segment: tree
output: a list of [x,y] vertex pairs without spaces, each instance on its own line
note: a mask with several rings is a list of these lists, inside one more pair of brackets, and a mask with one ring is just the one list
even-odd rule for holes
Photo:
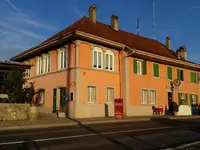
[[5,87],[7,91],[8,96],[8,100],[6,100],[10,103],[30,103],[32,101],[32,97],[34,93],[34,87],[30,86],[25,88],[23,87],[27,81],[25,77],[26,77],[25,69],[17,68],[16,68],[4,73],[4,77],[3,82]]

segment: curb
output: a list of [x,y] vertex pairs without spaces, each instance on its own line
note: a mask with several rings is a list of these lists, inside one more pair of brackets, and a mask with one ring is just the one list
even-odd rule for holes
[[178,120],[191,119],[200,119],[200,116],[186,116],[184,117],[169,117],[170,120]]
[[[6,131],[21,130],[36,129],[53,128],[60,127],[75,126],[80,124],[76,122],[72,122],[70,123],[66,123],[54,124],[50,124],[34,125],[22,125],[16,126],[6,127],[2,127],[1,126],[0,131]],[[145,121],[149,121],[150,119],[151,118],[146,118],[144,119],[138,119],[130,120],[132,119],[120,120],[109,120],[99,121],[95,121],[81,122],[81,124],[85,125],[94,124],[98,124],[115,123],[132,122]]]

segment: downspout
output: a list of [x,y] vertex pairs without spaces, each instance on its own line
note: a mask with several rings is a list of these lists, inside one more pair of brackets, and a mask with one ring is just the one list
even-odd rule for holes
[[121,70],[123,66],[122,61],[124,58],[128,57],[133,54],[135,53],[135,49],[133,49],[125,45],[124,45],[122,49],[122,51],[125,50],[126,47],[128,49],[132,51],[126,55],[127,56],[121,57],[121,51],[119,51],[119,72],[120,78],[119,79],[120,93],[120,98],[122,98],[122,70]]

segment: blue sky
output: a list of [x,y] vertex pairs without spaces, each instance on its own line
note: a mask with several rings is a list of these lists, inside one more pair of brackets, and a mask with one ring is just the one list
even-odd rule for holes
[[[136,33],[136,20],[138,16],[140,19],[140,35],[147,37],[152,38],[152,0],[109,0],[105,1],[99,0],[49,0],[0,0],[0,53],[1,51],[0,60],[7,60],[11,57],[41,42],[50,36],[63,29],[79,19],[84,15],[88,16],[88,7],[93,4],[96,4],[97,8],[97,20],[110,25],[110,18],[111,14],[116,14],[119,18],[119,27],[124,30],[134,33]],[[199,42],[200,44],[200,0],[155,0],[156,26],[156,39],[165,44],[165,37],[170,36],[172,45],[172,49],[176,50],[180,45],[186,45],[188,53],[188,59],[200,64]]]

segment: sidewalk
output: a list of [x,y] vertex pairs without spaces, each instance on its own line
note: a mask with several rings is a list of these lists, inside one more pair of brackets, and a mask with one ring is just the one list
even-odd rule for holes
[[0,122],[0,131],[13,130],[29,129],[48,128],[58,127],[73,126],[78,125],[78,123],[85,124],[100,124],[111,123],[128,122],[147,121],[151,120],[152,119],[168,119],[172,120],[191,119],[200,119],[200,116],[157,116],[142,116],[126,117],[122,119],[108,118],[91,118],[79,119],[73,120],[65,118],[61,119],[55,117],[50,115],[46,115],[38,118],[38,120],[34,121],[14,121],[4,122]]

